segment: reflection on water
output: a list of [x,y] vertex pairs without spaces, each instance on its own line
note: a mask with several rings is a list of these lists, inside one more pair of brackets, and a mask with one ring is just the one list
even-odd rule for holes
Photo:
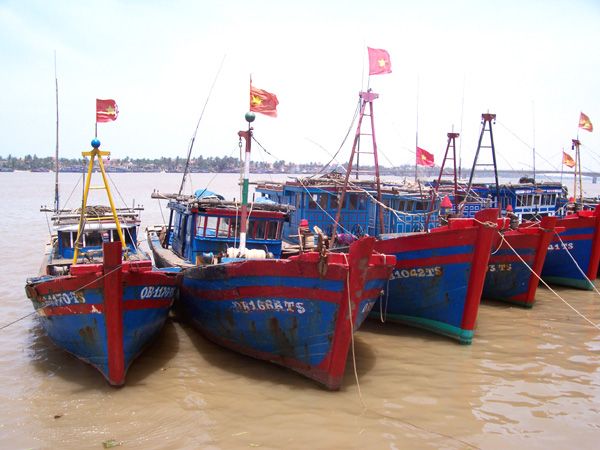
[[[369,320],[355,336],[355,362],[350,357],[341,391],[332,393],[289,370],[231,352],[206,341],[187,325],[169,320],[160,336],[131,366],[125,388],[110,388],[97,371],[53,346],[34,317],[29,317],[1,331],[0,400],[0,448],[102,448],[102,442],[112,439],[123,444],[123,448],[338,448],[529,448],[596,448],[600,432],[600,334],[545,288],[539,288],[535,306],[529,310],[494,302],[482,303],[473,345],[467,347],[424,331]],[[39,268],[42,247],[48,233],[43,215],[37,212],[41,203],[51,204],[51,187],[48,192],[49,201],[39,198],[40,179],[50,187],[52,174],[0,173],[0,185],[9,204],[5,207],[23,212],[19,217],[10,216],[1,226],[5,261],[15,261],[0,273],[1,324],[29,314],[33,308],[24,295],[24,280]],[[121,192],[145,204],[144,224],[163,222],[158,205],[148,198],[153,188],[172,192],[179,186],[179,174],[112,174]],[[558,289],[559,294],[593,322],[600,323],[600,300],[597,293]],[[235,196],[237,174],[219,176],[211,190]],[[198,185],[212,176],[193,173]],[[358,373],[360,392],[356,386],[353,363]],[[64,180],[66,191],[71,179]]]

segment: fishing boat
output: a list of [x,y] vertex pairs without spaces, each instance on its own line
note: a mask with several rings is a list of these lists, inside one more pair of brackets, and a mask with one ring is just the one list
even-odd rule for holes
[[[554,186],[545,185],[546,191],[539,191],[534,195],[527,197],[536,186],[526,186],[500,185],[498,192],[493,184],[473,184],[473,178],[485,131],[489,132],[490,142],[489,147],[492,151],[492,158],[495,163],[495,152],[491,125],[496,116],[488,113],[482,115],[482,129],[471,175],[466,189],[458,180],[456,162],[456,143],[459,133],[452,132],[447,134],[448,138],[446,149],[437,180],[432,185],[432,198],[444,197],[441,203],[444,213],[441,217],[456,216],[471,217],[486,207],[504,205],[505,216],[497,219],[498,228],[494,240],[483,291],[483,298],[503,301],[526,307],[532,307],[535,301],[535,295],[550,242],[558,230],[554,216],[557,197],[562,190]],[[455,164],[449,168],[450,179],[444,180],[444,170],[448,161]],[[541,215],[541,220],[520,224],[523,217],[535,217],[539,219]],[[497,170],[494,162],[494,176],[497,181]],[[517,212],[512,208],[516,201]]]
[[584,210],[575,212],[557,220],[557,226],[565,231],[554,235],[548,247],[548,251],[542,272],[542,278],[548,283],[588,290],[594,290],[593,281],[597,278],[600,261],[600,205],[597,205],[594,210]]
[[429,233],[415,233],[404,235],[381,235],[375,246],[376,251],[396,256],[396,264],[384,296],[371,312],[371,317],[380,319],[382,323],[395,322],[423,328],[458,340],[462,344],[470,344],[472,341],[493,239],[496,234],[498,210],[488,209],[477,213],[475,219],[451,218],[447,225],[431,229]]
[[[500,184],[498,180],[493,133],[493,124],[496,118],[496,114],[484,113],[482,117],[482,124],[479,142],[469,180],[466,187],[460,186],[455,177],[453,181],[444,183],[441,179],[444,167],[443,162],[437,182],[433,183],[434,196],[446,195],[455,202],[451,213],[469,217],[482,208],[491,206],[500,208],[503,215],[512,215],[521,226],[517,226],[520,232],[538,227],[546,230],[549,222],[543,222],[545,216],[557,216],[553,234],[540,272],[535,271],[535,278],[541,277],[549,283],[584,289],[593,289],[592,281],[596,279],[600,260],[600,223],[597,219],[598,206],[592,207],[585,204],[582,195],[577,203],[573,197],[566,201],[567,188],[559,183],[537,183],[534,179],[522,178],[520,184]],[[495,183],[481,184],[474,183],[473,179],[476,167],[489,164],[479,164],[478,157],[482,148],[491,150],[493,172],[495,177]],[[444,161],[455,159],[455,144],[450,133]],[[510,301],[514,301],[514,297],[505,298],[498,294],[499,284],[495,283],[489,287],[497,292],[492,294],[488,288],[487,293],[493,298]],[[532,254],[538,246],[534,244],[529,250],[523,249],[521,255]],[[579,140],[572,140],[579,161]],[[505,234],[508,243],[516,237],[515,233]],[[481,145],[487,133],[489,145]],[[523,306],[530,306],[532,300],[526,300]],[[539,260],[541,254],[538,250],[535,257]],[[517,256],[513,253],[508,257],[513,259]],[[524,267],[520,272],[525,276],[526,272]],[[499,254],[511,251],[506,248]],[[532,278],[528,284],[537,282]],[[449,157],[448,148],[453,150]],[[493,279],[492,275],[488,273],[488,278]],[[503,274],[505,278],[511,274]]]
[[314,250],[282,258],[282,226],[294,212],[292,207],[271,202],[248,202],[248,174],[254,114],[247,113],[248,130],[238,133],[246,141],[242,203],[227,201],[220,196],[201,190],[191,196],[154,193],[154,198],[168,198],[171,212],[170,227],[148,228],[148,241],[157,263],[163,266],[181,270],[182,286],[176,310],[208,339],[224,347],[255,358],[272,362],[293,370],[333,390],[340,388],[353,335],[367,316],[384,288],[395,262],[395,257],[372,253],[376,239],[366,237],[354,243],[346,253],[328,251],[324,235]]
[[556,226],[557,217],[545,216],[539,222],[523,223],[513,229],[510,225],[510,220],[506,217],[498,219],[498,232],[494,237],[492,249],[482,295],[484,299],[503,301],[525,307],[532,307],[535,302],[535,294],[541,278],[543,265],[546,260],[551,240],[555,237],[555,232],[560,231]]
[[[279,184],[271,183],[258,184],[256,191],[271,200],[288,201],[298,208],[297,215],[329,231],[333,240],[340,244],[364,234],[377,236],[376,251],[396,256],[396,263],[383,298],[369,315],[385,322],[396,322],[419,327],[453,338],[464,344],[471,344],[493,239],[497,229],[498,209],[489,209],[478,212],[476,218],[465,219],[451,218],[442,226],[440,215],[447,215],[437,198],[432,198],[430,189],[418,184],[411,185],[381,181],[379,176],[373,114],[373,102],[379,95],[369,91],[361,93],[357,129],[345,176],[302,179]],[[360,151],[374,155],[374,178],[360,180],[358,174],[365,173],[357,166]],[[359,145],[360,136],[372,136],[372,146]],[[361,127],[365,115],[370,117],[371,129],[365,132]],[[298,236],[290,225],[287,237],[293,244],[294,235]]]
[[[127,371],[133,361],[161,331],[178,290],[177,274],[153,270],[151,257],[137,246],[137,232],[140,224],[138,208],[115,208],[101,157],[111,154],[100,150],[100,140],[94,139],[91,144],[94,149],[82,153],[89,161],[81,209],[67,210],[59,208],[57,184],[52,220],[54,232],[46,248],[39,275],[28,279],[25,289],[47,334],[56,345],[98,369],[112,386],[124,385]],[[105,189],[110,206],[88,206],[87,202],[90,189]],[[95,160],[104,185],[90,186]]]

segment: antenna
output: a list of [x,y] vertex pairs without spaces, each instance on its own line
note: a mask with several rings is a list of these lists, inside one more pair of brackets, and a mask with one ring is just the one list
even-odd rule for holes
[[59,175],[59,114],[58,91],[57,69],[56,56],[56,51],[54,51],[54,60],[55,82],[56,113],[56,137],[55,160],[55,190],[54,209],[55,213],[58,213],[60,209],[59,198],[59,183],[58,179]]

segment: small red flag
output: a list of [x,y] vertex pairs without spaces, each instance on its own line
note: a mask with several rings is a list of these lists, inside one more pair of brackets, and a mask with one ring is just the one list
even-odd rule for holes
[[369,69],[369,75],[386,74],[392,72],[391,68],[391,64],[389,54],[386,50],[380,49],[376,49],[368,47]]
[[581,128],[590,132],[594,131],[593,130],[593,126],[588,116],[582,112],[580,114],[579,124],[579,128]]
[[279,102],[276,95],[255,87],[251,83],[250,88],[250,111],[261,113],[273,117],[277,117],[277,111],[276,109]]
[[118,115],[118,107],[115,100],[109,99],[96,99],[96,122],[107,122],[116,120]]
[[570,155],[563,151],[563,158],[562,163],[567,166],[571,168],[575,167],[576,163],[575,161]]
[[434,155],[419,147],[417,147],[416,154],[416,164],[428,167],[433,167],[434,165]]

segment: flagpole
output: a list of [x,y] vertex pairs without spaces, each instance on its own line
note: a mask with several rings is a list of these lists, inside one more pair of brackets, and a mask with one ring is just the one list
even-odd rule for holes
[[[415,153],[417,152],[418,142],[418,138],[419,116],[419,74],[417,77],[417,87],[416,108],[416,134],[415,138],[416,140],[415,149]],[[415,182],[417,182],[418,178],[418,168],[417,159],[415,156]]]
[[250,158],[252,131],[251,123],[255,120],[255,115],[252,111],[245,114],[246,121],[248,122],[248,130],[237,132],[240,138],[245,138],[245,150],[244,171],[242,187],[241,223],[240,230],[240,245],[239,250],[241,254],[245,253],[246,247],[247,226],[248,206],[248,197]]
[[563,181],[564,165],[564,156],[565,152],[564,151],[564,147],[562,147],[561,164],[561,170],[560,183],[562,187]]
[[535,183],[536,177],[536,170],[535,149],[535,104],[533,100],[532,101],[532,120],[533,140],[533,146],[532,150],[533,162],[533,177]]
[[59,114],[58,91],[57,69],[56,56],[56,50],[54,53],[55,85],[56,113],[56,137],[55,160],[55,195],[54,210],[57,215],[60,209],[59,198]]

